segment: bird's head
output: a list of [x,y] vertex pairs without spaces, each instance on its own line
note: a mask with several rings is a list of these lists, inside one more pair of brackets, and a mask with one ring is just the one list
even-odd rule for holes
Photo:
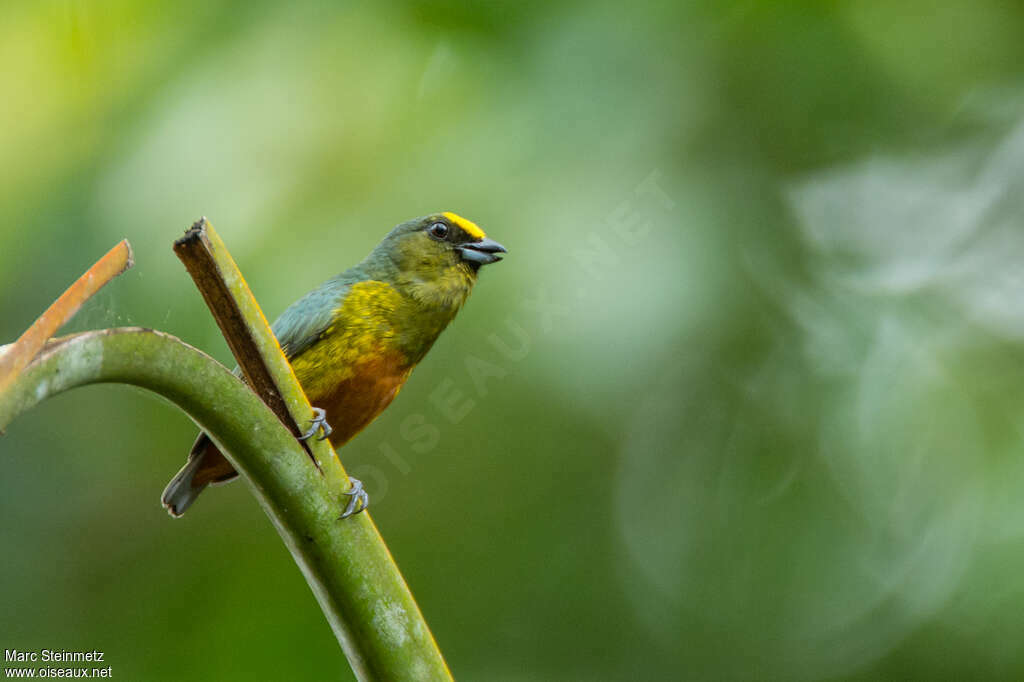
[[500,254],[508,252],[501,244],[488,238],[481,228],[474,223],[454,213],[446,212],[422,217],[400,225],[390,234],[392,257],[401,270],[414,270],[426,275],[431,271],[439,272],[451,267],[460,267],[475,273],[481,266],[502,260]]
[[459,306],[471,288],[481,266],[500,261],[507,250],[499,243],[487,237],[481,228],[474,223],[454,213],[444,212],[415,219],[397,226],[379,246],[395,269],[395,283],[409,288],[417,298],[456,302]]

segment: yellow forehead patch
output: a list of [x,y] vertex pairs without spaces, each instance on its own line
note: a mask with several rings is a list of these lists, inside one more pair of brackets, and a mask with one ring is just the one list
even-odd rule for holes
[[452,223],[460,228],[470,236],[475,239],[484,239],[486,236],[483,230],[476,224],[458,215],[451,212],[445,212],[441,214]]

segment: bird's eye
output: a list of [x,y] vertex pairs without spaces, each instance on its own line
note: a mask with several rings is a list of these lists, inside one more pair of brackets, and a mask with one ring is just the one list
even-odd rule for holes
[[428,230],[430,235],[435,238],[441,240],[445,239],[447,237],[449,230],[448,226],[444,223],[440,222],[435,222],[429,226]]

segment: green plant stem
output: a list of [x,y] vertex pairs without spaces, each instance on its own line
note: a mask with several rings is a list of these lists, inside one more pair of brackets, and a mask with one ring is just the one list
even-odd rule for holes
[[[174,251],[189,272],[223,334],[249,386],[271,409],[295,437],[304,431],[304,426],[312,416],[312,408],[266,319],[240,271],[220,237],[205,217],[194,223],[174,245]],[[328,441],[313,437],[302,444],[320,471],[337,490],[350,490],[351,484],[333,448]]]
[[88,332],[51,341],[0,396],[0,430],[21,413],[49,397],[81,385],[112,382],[132,384],[157,393],[183,409],[212,438],[246,480],[301,569],[360,680],[450,680],[450,674],[414,600],[371,519],[363,513],[339,522],[342,492],[330,484],[344,474],[323,475],[274,413],[240,380],[210,357],[169,335],[149,330],[130,328]]

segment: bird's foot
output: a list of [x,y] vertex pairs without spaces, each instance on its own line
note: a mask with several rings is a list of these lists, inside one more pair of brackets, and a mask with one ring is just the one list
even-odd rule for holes
[[318,430],[322,429],[323,433],[317,440],[325,440],[332,432],[331,426],[327,423],[325,410],[317,407],[312,407],[314,416],[310,423],[309,429],[299,436],[299,440],[303,441],[307,440],[315,434]]
[[338,519],[341,520],[361,512],[367,508],[369,504],[369,497],[360,480],[355,478],[349,478],[352,485],[352,490],[342,493],[350,497],[348,504],[344,512]]

